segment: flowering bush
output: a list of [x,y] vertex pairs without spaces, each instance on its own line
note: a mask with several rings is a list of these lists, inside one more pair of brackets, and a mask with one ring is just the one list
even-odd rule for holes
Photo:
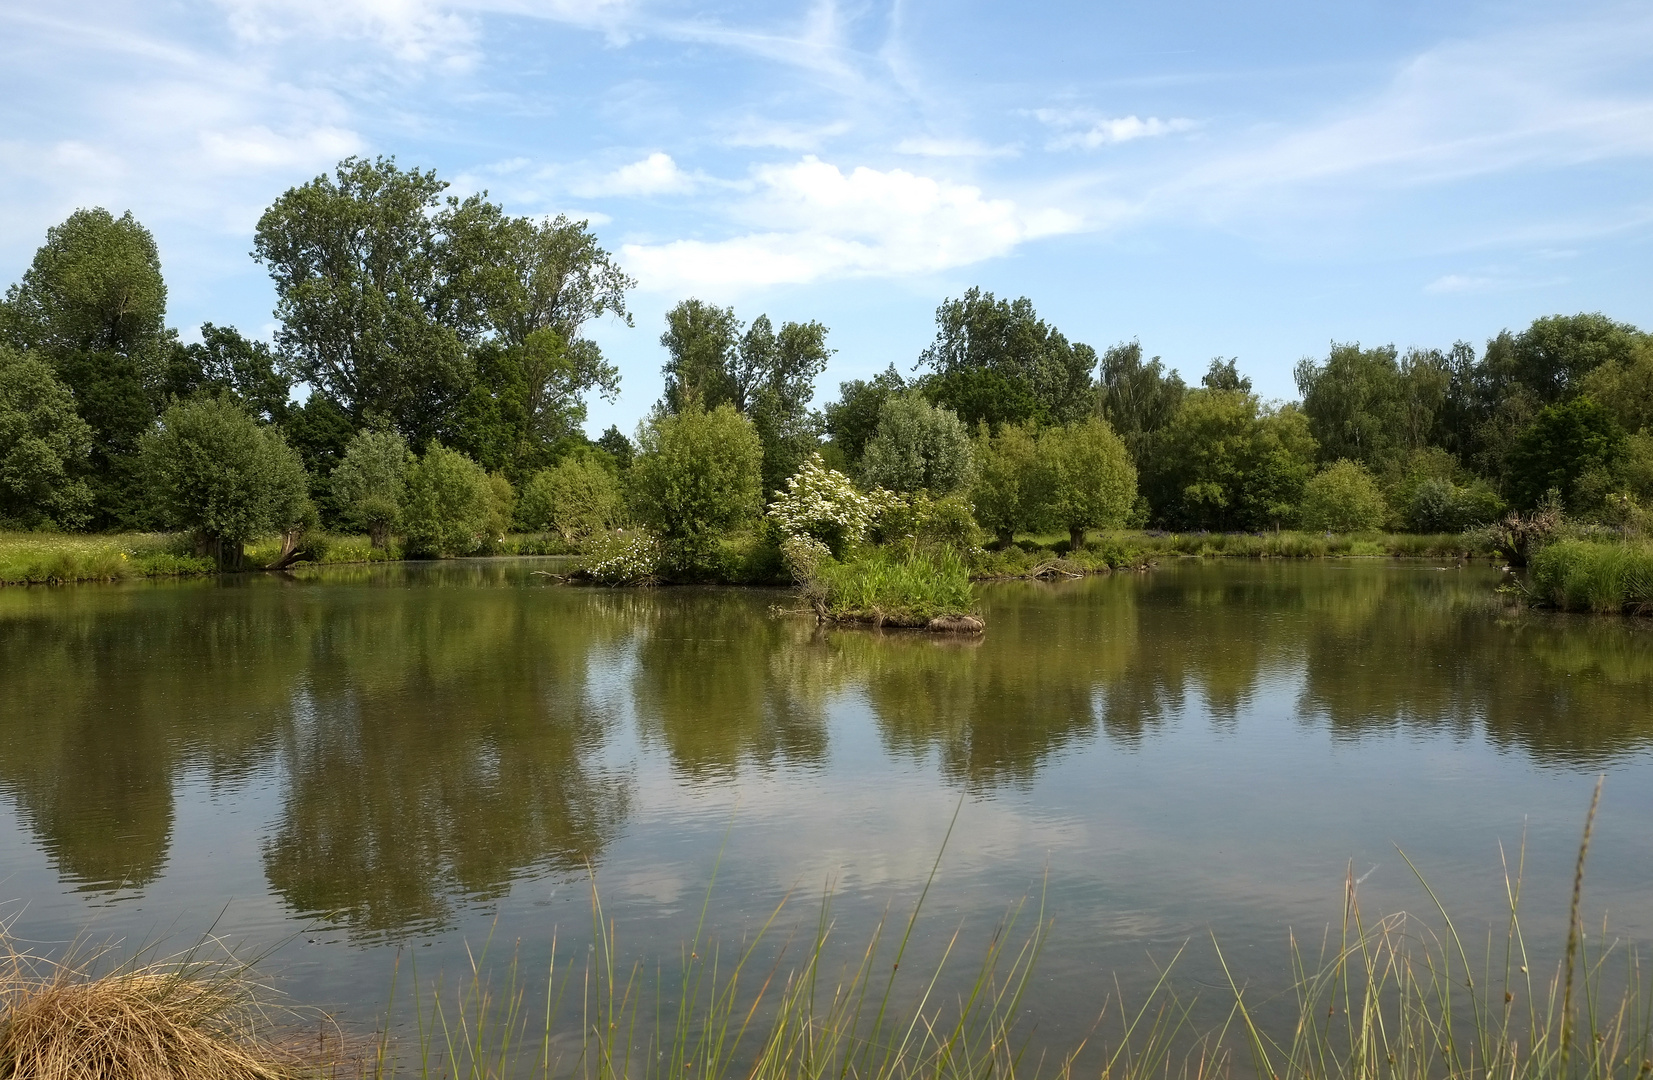
[[657,580],[662,556],[660,543],[654,535],[644,530],[622,531],[594,537],[588,549],[589,555],[580,572],[605,586],[650,585]]
[[831,559],[831,553],[826,544],[810,536],[787,536],[780,544],[782,561],[795,581],[807,589],[816,578],[821,565]]
[[880,488],[866,494],[858,490],[847,476],[825,466],[820,454],[816,453],[787,481],[787,491],[779,492],[767,515],[776,522],[785,537],[809,537],[825,545],[831,554],[841,557],[847,548],[859,541],[885,511],[899,501],[897,496]]

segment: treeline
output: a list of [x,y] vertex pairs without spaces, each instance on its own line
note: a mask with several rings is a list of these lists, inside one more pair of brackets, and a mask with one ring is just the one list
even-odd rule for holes
[[1194,387],[1131,341],[1097,352],[1046,323],[1026,298],[1010,301],[974,289],[938,308],[936,336],[912,370],[841,383],[838,400],[813,408],[814,385],[832,354],[821,322],[774,323],[690,298],[667,313],[663,395],[632,439],[613,427],[593,442],[582,431],[589,395],[617,395],[619,373],[582,331],[603,315],[629,322],[628,277],[583,222],[513,217],[482,195],[454,199],[433,173],[355,158],[278,198],[258,221],[253,254],[275,281],[277,330],[271,345],[209,322],[188,346],[166,322],[166,289],[152,235],[130,216],[82,209],[57,226],[0,305],[0,527],[112,531],[156,527],[194,532],[200,549],[233,566],[248,539],[282,533],[290,560],[316,526],[367,532],[377,547],[436,554],[477,550],[509,530],[556,532],[572,543],[632,521],[650,526],[672,564],[703,566],[719,537],[752,523],[814,456],[864,489],[909,497],[905,528],[955,533],[978,524],[1006,545],[1018,534],[1065,531],[1076,548],[1090,529],[1456,531],[1540,504],[1614,524],[1638,518],[1653,493],[1653,338],[1601,315],[1553,316],[1475,347],[1407,350],[1340,345],[1296,368],[1300,402],[1264,402],[1231,358],[1216,358]]

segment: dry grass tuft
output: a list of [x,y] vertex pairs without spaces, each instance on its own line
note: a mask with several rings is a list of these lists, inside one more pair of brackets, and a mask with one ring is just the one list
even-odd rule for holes
[[285,1080],[319,1071],[323,1066],[262,1038],[263,1014],[241,961],[201,961],[193,951],[171,960],[127,963],[100,975],[94,972],[101,953],[79,960],[49,962],[19,951],[0,933],[0,1080]]

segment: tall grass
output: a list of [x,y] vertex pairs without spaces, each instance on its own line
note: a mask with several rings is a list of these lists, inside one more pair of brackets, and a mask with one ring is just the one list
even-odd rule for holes
[[969,571],[961,556],[950,548],[887,546],[862,550],[841,562],[828,559],[818,566],[812,588],[831,619],[872,622],[883,625],[920,627],[928,625],[933,619],[969,615],[975,606]]
[[176,576],[212,573],[216,568],[212,560],[195,556],[192,547],[176,535],[144,533],[105,535],[0,533],[0,584],[54,584],[87,581],[112,581],[130,578]]
[[1538,601],[1566,610],[1609,613],[1653,614],[1653,543],[1567,539],[1544,547],[1531,557],[1529,567],[1531,592]]

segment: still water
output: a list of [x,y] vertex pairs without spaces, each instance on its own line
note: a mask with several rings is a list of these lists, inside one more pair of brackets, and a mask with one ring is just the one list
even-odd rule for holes
[[1540,952],[1564,935],[1574,853],[1596,775],[1607,774],[1585,896],[1591,920],[1625,942],[1653,940],[1653,635],[1644,622],[1524,613],[1497,597],[1495,570],[1381,562],[1168,562],[1150,574],[983,588],[988,634],[974,641],[830,630],[770,612],[784,595],[760,590],[607,591],[557,585],[539,560],[331,569],[293,577],[0,591],[0,914],[15,936],[48,951],[73,938],[187,944],[206,929],[273,953],[266,966],[293,1000],[338,1008],[347,1021],[375,1024],[399,954],[428,974],[456,970],[490,932],[531,966],[586,953],[593,879],[627,956],[670,966],[709,896],[709,930],[726,943],[748,937],[790,893],[777,925],[813,930],[823,889],[833,890],[833,940],[860,946],[882,913],[911,910],[957,811],[909,966],[923,972],[959,928],[965,979],[998,920],[1026,897],[1056,921],[1029,1004],[1050,1046],[1082,1038],[1114,983],[1138,993],[1185,942],[1177,978],[1194,992],[1217,981],[1212,935],[1244,978],[1265,989],[1286,986],[1289,935],[1319,941],[1353,872],[1367,912],[1429,909],[1404,850],[1475,940],[1500,920],[1504,866],[1525,854],[1524,921]]

